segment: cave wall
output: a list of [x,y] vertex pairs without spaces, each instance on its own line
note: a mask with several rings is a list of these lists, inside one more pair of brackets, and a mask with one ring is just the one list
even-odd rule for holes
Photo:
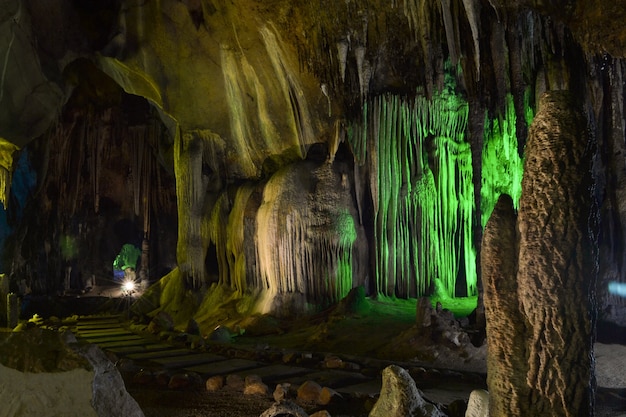
[[[87,5],[71,1],[2,0],[2,44],[6,45],[2,77],[4,115],[0,125],[3,146],[0,185],[9,183],[11,152],[37,138],[42,143],[71,128],[73,121],[60,115],[86,75],[98,73],[75,64],[84,58],[130,95],[142,96],[152,107],[169,139],[158,146],[163,172],[173,172],[176,184],[163,193],[176,193],[177,219],[155,223],[166,210],[154,209],[149,225],[171,251],[174,239],[166,236],[176,222],[175,262],[186,287],[200,289],[218,283],[240,291],[258,289],[304,295],[307,301],[334,300],[352,286],[365,285],[371,294],[406,297],[426,294],[437,279],[451,295],[475,294],[479,289],[480,240],[486,220],[501,193],[512,194],[514,208],[521,193],[521,167],[527,133],[539,96],[547,90],[572,89],[583,104],[596,155],[593,168],[600,219],[600,303],[610,316],[625,301],[607,291],[607,281],[623,281],[625,215],[621,207],[624,130],[623,35],[601,36],[615,25],[595,8],[581,2],[364,0],[343,2],[327,1],[220,2],[211,0],[144,2],[103,0]],[[67,208],[64,191],[46,203],[48,212],[57,206],[86,218],[99,210],[92,197],[71,198]],[[139,176],[134,184],[114,196],[142,232],[146,217],[137,206]],[[29,251],[21,251],[11,272],[16,280],[33,273],[22,265],[40,263]],[[295,231],[286,242],[285,230],[311,230],[323,224],[317,244]],[[73,179],[66,184],[55,178],[57,189],[71,188],[69,196],[89,196]],[[96,97],[110,97],[101,80],[86,78]],[[93,148],[91,140],[71,144],[75,156]],[[325,287],[315,277],[327,274],[339,287]],[[10,256],[20,253],[26,234],[18,231],[17,246]],[[352,243],[343,232],[352,223],[356,237]],[[299,194],[292,189],[313,184],[321,186]],[[59,237],[54,237],[51,251],[60,255]],[[44,279],[57,280],[58,266]],[[57,157],[40,156],[41,166]],[[267,253],[272,244],[285,250]],[[98,177],[97,184],[117,182]],[[341,266],[350,263],[350,278]]]

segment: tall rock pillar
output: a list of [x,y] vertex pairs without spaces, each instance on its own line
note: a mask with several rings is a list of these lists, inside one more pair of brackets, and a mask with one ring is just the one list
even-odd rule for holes
[[481,259],[488,348],[488,381],[491,417],[577,417],[593,415],[592,325],[595,276],[593,257],[595,251],[590,234],[591,194],[591,171],[585,120],[570,95],[562,90],[544,93],[529,133],[519,211],[516,218],[510,196],[501,196],[484,231]]
[[490,417],[522,416],[522,410],[528,401],[529,390],[526,384],[526,375],[527,367],[525,341],[526,327],[520,311],[517,280],[517,251],[516,218],[512,197],[503,194],[499,199],[484,229],[481,256],[484,307],[486,319],[486,332],[488,347],[487,367],[488,371],[488,384],[490,393],[489,410]]
[[526,324],[526,354],[527,360],[526,383],[530,391],[525,416],[584,416],[591,414],[592,340],[592,310],[590,306],[593,271],[590,254],[593,253],[589,231],[591,199],[590,186],[590,156],[587,151],[586,122],[570,95],[563,91],[551,91],[541,97],[538,112],[529,130],[518,220],[519,246],[517,283],[522,317]]

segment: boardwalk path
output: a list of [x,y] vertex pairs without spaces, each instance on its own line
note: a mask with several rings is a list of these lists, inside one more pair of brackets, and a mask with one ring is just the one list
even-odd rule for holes
[[[138,334],[130,330],[122,319],[116,316],[79,317],[73,329],[79,340],[95,344],[122,360],[131,361],[138,368],[164,372],[170,375],[181,373],[195,373],[205,380],[212,376],[220,375],[225,376],[234,374],[244,377],[248,375],[259,375],[272,391],[276,383],[289,383],[297,387],[308,379],[333,389],[344,396],[373,397],[379,393],[381,385],[380,372],[388,363],[370,360],[366,363],[356,363],[352,370],[336,369],[320,366],[325,356],[307,352],[299,352],[291,355],[294,363],[286,363],[285,355],[274,355],[237,348],[235,343],[231,346],[217,344],[203,351],[164,341],[147,334]],[[430,401],[447,404],[456,399],[468,399],[470,391],[480,385],[479,378],[471,378],[456,372],[427,371],[422,369],[424,377],[422,383],[417,378],[418,386]]]

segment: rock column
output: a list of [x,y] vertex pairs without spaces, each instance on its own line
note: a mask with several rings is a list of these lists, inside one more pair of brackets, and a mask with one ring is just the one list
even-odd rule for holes
[[545,416],[589,416],[591,399],[592,337],[590,299],[593,271],[590,255],[593,247],[589,238],[590,194],[590,157],[587,153],[586,122],[568,93],[561,91],[544,93],[541,99],[538,112],[529,132],[518,221],[520,237],[518,281],[521,311],[527,324],[527,348],[528,366],[526,382],[530,390],[529,411],[524,415]]
[[486,332],[488,347],[487,369],[488,373],[487,381],[490,393],[489,415],[493,417],[522,416],[523,404],[528,401],[529,390],[525,382],[527,367],[525,341],[526,327],[520,312],[517,279],[517,253],[516,216],[511,197],[503,194],[499,199],[484,230],[481,257],[484,305],[486,320]]
[[579,417],[593,414],[592,305],[595,272],[593,266],[594,247],[590,232],[591,195],[590,186],[590,157],[588,153],[585,121],[570,95],[563,91],[551,91],[542,96],[537,114],[529,131],[516,234],[514,228],[514,215],[510,199],[504,197],[498,204],[485,230],[482,252],[482,276],[484,283],[484,300],[487,319],[488,364],[491,416]]

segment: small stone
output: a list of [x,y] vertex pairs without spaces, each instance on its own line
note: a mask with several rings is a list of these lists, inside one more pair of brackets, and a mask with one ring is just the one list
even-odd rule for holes
[[244,381],[245,385],[246,386],[251,385],[257,383],[261,383],[263,382],[261,377],[255,374],[251,374],[246,376]]
[[153,376],[152,372],[148,371],[142,369],[133,376],[133,382],[138,384],[145,385],[151,383],[153,380]]
[[338,357],[334,355],[328,355],[325,359],[323,364],[325,368],[332,369],[338,369],[343,368],[344,364],[344,363],[341,358]]
[[296,353],[294,352],[288,352],[284,354],[282,359],[285,364],[287,364],[295,362],[296,358]]
[[489,393],[484,390],[473,390],[470,395],[468,403],[466,412],[465,413],[465,417],[489,417]]
[[221,343],[231,343],[233,340],[233,333],[230,329],[225,326],[217,326],[211,333],[208,337],[209,340],[214,342]]
[[245,384],[244,380],[240,375],[232,374],[231,374],[226,377],[226,387],[233,390],[239,391],[243,391]]
[[315,412],[316,413],[310,415],[309,417],[331,417],[331,414],[326,410],[322,410]]
[[269,396],[269,389],[267,385],[261,382],[255,382],[245,386],[243,393],[246,395]]
[[322,392],[322,387],[318,383],[309,380],[305,382],[298,388],[297,393],[297,399],[306,402],[317,402],[320,396],[321,390]]
[[224,384],[224,377],[222,376],[215,376],[208,378],[205,384],[206,390],[212,392],[217,391],[223,388]]
[[333,398],[337,396],[341,396],[338,392],[328,387],[323,387],[320,392],[317,402],[318,404],[323,405],[329,405]]
[[343,365],[343,369],[344,369],[352,371],[358,371],[362,368],[361,367],[359,364],[352,362],[344,362]]
[[425,401],[421,393],[417,388],[415,382],[406,370],[396,365],[391,365],[384,369],[382,375],[382,386],[379,398],[369,414],[369,417],[404,417],[408,416],[433,417],[442,417],[443,415],[435,406]]
[[287,417],[285,416],[294,417],[309,417],[307,413],[298,405],[290,401],[284,401],[275,403],[258,417]]
[[198,324],[194,319],[190,319],[187,324],[185,331],[185,333],[192,335],[200,335],[200,329]]
[[273,397],[276,402],[279,402],[284,400],[290,397],[290,392],[291,384],[289,383],[282,383],[277,385],[273,393]]
[[189,377],[189,375],[185,373],[180,373],[178,374],[174,374],[170,379],[168,384],[168,388],[173,389],[180,389],[188,387],[191,383]]
[[467,400],[457,399],[450,403],[447,408],[447,413],[448,417],[464,417],[466,412],[467,406]]
[[163,386],[167,386],[170,380],[170,378],[166,371],[160,371],[155,374],[155,381],[158,385]]

